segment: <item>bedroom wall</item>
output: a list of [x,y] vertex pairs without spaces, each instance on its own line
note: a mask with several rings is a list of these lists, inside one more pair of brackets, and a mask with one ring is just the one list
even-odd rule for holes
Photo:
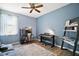
[[[63,7],[51,12],[44,15],[38,18],[37,19],[36,25],[37,31],[36,29],[37,36],[38,38],[39,34],[43,33],[48,32],[48,29],[52,30],[52,32],[53,30],[55,34],[59,36],[63,36],[64,31],[64,27],[65,21],[70,20],[68,19],[72,19],[78,17],[79,17],[79,4],[70,4],[68,5]],[[60,40],[62,39],[56,39],[56,44],[60,46],[62,41]],[[69,48],[73,48],[72,47],[66,44],[65,46]],[[73,35],[75,35],[74,32]],[[79,49],[78,48],[78,50],[79,50]]]
[[[6,44],[9,43],[19,42],[20,38],[19,40],[19,30],[20,28],[29,27],[29,26],[32,27],[32,32],[34,37],[36,37],[36,19],[32,17],[27,16],[15,13],[9,11],[3,10],[0,11],[0,12],[5,13],[6,13],[17,16],[18,22],[18,30],[17,28],[18,32],[16,35],[8,35],[0,36],[0,40],[1,42]],[[2,29],[1,27],[0,29]],[[6,18],[6,20],[7,20],[7,19]]]

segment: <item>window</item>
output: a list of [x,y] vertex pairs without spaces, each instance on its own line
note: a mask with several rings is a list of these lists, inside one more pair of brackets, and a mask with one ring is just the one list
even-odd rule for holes
[[0,35],[16,35],[17,33],[17,17],[15,16],[4,13],[2,15],[1,13],[0,19],[1,17],[0,22]]

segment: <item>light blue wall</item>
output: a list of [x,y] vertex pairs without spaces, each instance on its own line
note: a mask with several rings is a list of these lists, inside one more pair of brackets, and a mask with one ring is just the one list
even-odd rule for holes
[[36,19],[34,18],[23,15],[11,12],[5,10],[1,10],[0,12],[5,13],[6,13],[17,16],[18,20],[18,33],[15,35],[10,35],[4,36],[0,36],[0,41],[3,43],[12,43],[20,41],[19,40],[19,29],[22,28],[31,26],[32,28],[32,32],[34,37],[36,37]]
[[[16,15],[18,18],[18,29],[19,31],[19,28],[28,27],[28,26],[32,26],[32,28],[34,36],[36,36],[37,34],[37,36],[42,33],[46,32],[48,28],[49,29],[50,29],[54,31],[56,35],[61,36],[63,36],[64,26],[66,20],[72,19],[79,16],[79,4],[70,4],[66,6],[51,12],[44,15],[36,19],[31,17],[26,16],[19,14],[14,13],[7,11],[4,10],[2,11],[7,13]],[[0,41],[3,43],[9,43],[18,42],[19,40],[19,32],[16,34],[18,35],[14,35],[10,36],[12,35],[8,36],[0,36]],[[61,40],[60,39],[56,39],[56,43],[57,45],[61,45]],[[67,45],[68,46],[70,47],[71,46]]]
[[[61,36],[63,36],[64,31],[63,33],[64,29],[64,25],[66,20],[72,19],[79,16],[79,4],[70,4],[66,6],[51,12],[44,15],[38,18],[37,17],[36,27],[37,25],[36,29],[37,28],[36,32],[37,30],[36,34],[37,32],[37,36],[42,33],[46,32],[48,28],[49,29],[50,29],[54,31],[56,35]],[[60,39],[56,39],[56,43],[57,45],[61,45],[61,40]],[[66,46],[68,46],[67,44]]]
[[35,38],[36,36],[36,19],[34,18],[22,15],[18,15],[18,26],[19,28],[30,27],[28,26],[32,27],[32,33]]

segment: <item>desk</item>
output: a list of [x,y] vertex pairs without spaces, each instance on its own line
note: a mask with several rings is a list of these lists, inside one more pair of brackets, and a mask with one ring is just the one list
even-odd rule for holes
[[55,41],[55,35],[50,35],[40,34],[40,42],[43,42],[43,40],[46,41],[47,40],[52,41],[52,43],[51,47],[54,47]]

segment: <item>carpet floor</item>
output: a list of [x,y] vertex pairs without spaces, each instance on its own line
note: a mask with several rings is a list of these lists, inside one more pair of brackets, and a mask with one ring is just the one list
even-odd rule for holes
[[[56,46],[51,48],[51,46],[50,45],[46,45],[46,46],[42,43],[38,42],[40,41],[34,40],[32,41],[27,44],[20,45],[19,43],[19,45],[15,45],[14,47],[17,53],[16,52],[16,56],[72,56],[72,52],[68,50],[62,50],[58,47],[56,47]],[[79,56],[79,54],[76,54],[76,56]]]
[[[62,50],[60,49],[62,48],[60,48],[56,46],[55,46],[51,48],[51,46],[50,45],[46,45],[36,40],[33,40],[32,42],[37,44],[41,46],[50,51],[55,55],[58,56],[72,56],[73,53],[70,51],[66,49]],[[79,56],[79,54],[76,54],[76,56]]]
[[21,45],[14,46],[16,47],[14,48],[16,53],[16,56],[53,56],[54,54],[50,51],[41,46],[34,43],[31,44]]

